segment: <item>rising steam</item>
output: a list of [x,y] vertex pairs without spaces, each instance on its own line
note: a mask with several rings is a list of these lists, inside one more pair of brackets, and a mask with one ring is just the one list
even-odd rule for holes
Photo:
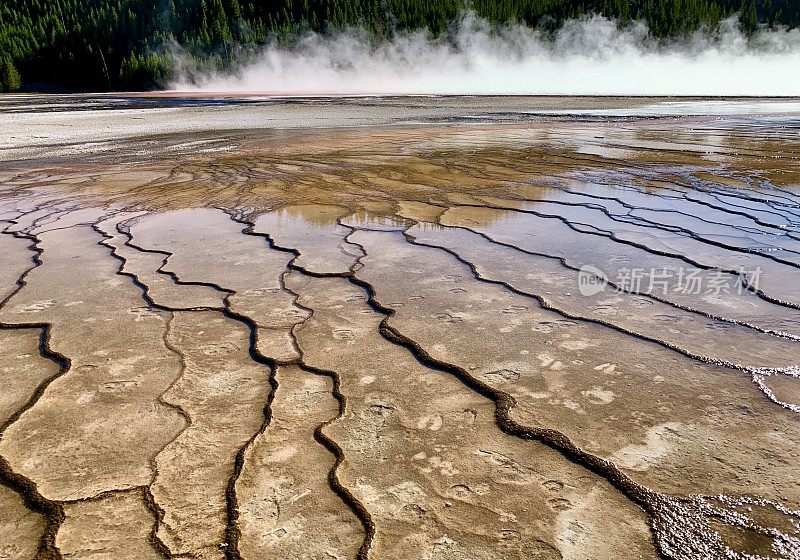
[[715,33],[699,32],[687,40],[665,44],[651,38],[645,25],[637,23],[621,28],[613,21],[599,16],[570,21],[552,37],[538,30],[516,25],[493,29],[481,20],[468,15],[448,40],[433,40],[421,32],[402,35],[375,47],[362,32],[352,30],[331,36],[308,34],[290,48],[269,45],[256,57],[230,73],[185,77],[172,85],[175,90],[274,94],[279,95],[439,94],[684,95],[719,95],[800,96],[800,30],[763,31],[750,41],[738,30],[736,19],[726,20]]

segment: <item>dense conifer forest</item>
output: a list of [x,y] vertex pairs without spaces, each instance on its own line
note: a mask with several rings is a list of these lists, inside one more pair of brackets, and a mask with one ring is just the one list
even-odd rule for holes
[[517,22],[553,31],[566,19],[594,13],[617,19],[622,25],[633,20],[644,20],[655,37],[666,38],[688,35],[703,25],[713,29],[723,19],[739,12],[741,29],[750,34],[762,26],[800,26],[800,0],[228,0],[3,0],[0,6],[0,91],[31,90],[109,90],[154,88],[168,80],[174,66],[166,51],[177,45],[192,57],[223,68],[243,52],[270,41],[287,41],[307,30],[327,33],[353,26],[364,28],[376,41],[406,30],[427,29],[434,37],[447,33],[451,23],[469,10],[493,24]]

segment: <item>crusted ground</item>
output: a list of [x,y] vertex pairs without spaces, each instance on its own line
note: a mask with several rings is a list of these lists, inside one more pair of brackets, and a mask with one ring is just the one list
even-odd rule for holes
[[51,159],[5,161],[0,173],[0,558],[405,559],[425,560],[638,558],[800,558],[800,283],[800,155],[794,122],[750,121],[697,119],[558,120],[499,122],[493,123],[287,130],[264,138],[254,131],[218,132],[197,132],[197,141],[217,148],[197,151],[183,133],[146,138],[144,153],[129,139],[80,159],[72,146]]

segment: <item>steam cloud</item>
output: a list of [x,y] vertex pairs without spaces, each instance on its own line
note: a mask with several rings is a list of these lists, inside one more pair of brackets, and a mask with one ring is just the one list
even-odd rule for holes
[[284,95],[441,94],[633,95],[719,95],[800,96],[800,30],[765,30],[750,42],[739,30],[735,19],[726,20],[714,35],[700,31],[688,40],[663,44],[649,37],[645,24],[637,23],[620,29],[614,21],[599,16],[569,21],[552,38],[535,29],[514,25],[492,30],[484,21],[468,15],[448,41],[433,40],[421,32],[402,35],[380,45],[372,46],[363,33],[355,30],[328,36],[309,34],[291,48],[267,45],[260,54],[231,73],[188,77],[172,85],[173,90]]

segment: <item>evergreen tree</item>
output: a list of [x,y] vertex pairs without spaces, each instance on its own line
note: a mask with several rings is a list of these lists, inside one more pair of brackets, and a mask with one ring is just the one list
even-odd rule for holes
[[13,63],[10,57],[6,56],[0,59],[0,92],[13,92],[18,91],[21,87],[21,81],[20,76]]
[[740,29],[749,36],[751,36],[758,30],[758,19],[754,0],[746,0],[740,13],[739,19]]

